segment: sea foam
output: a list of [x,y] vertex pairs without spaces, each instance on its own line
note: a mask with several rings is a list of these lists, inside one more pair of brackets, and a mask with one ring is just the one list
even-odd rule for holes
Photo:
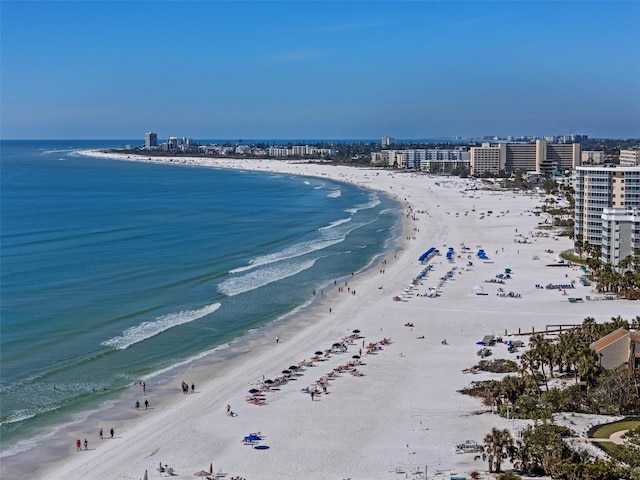
[[231,274],[237,274],[263,266],[290,259],[305,255],[315,251],[321,250],[344,240],[344,237],[331,237],[317,240],[302,242],[286,248],[281,251],[266,255],[260,256],[250,261],[249,265],[233,269],[228,272]]
[[218,310],[222,304],[215,303],[206,306],[198,310],[187,310],[160,316],[156,320],[149,322],[144,322],[139,325],[129,328],[123,332],[121,336],[114,337],[101,343],[101,345],[111,347],[118,349],[124,349],[157,335],[171,328],[197,320]]
[[315,263],[317,259],[313,259],[299,262],[272,264],[237,277],[230,278],[224,281],[217,287],[221,294],[232,296],[247,292],[264,286],[271,283],[297,274],[312,267]]

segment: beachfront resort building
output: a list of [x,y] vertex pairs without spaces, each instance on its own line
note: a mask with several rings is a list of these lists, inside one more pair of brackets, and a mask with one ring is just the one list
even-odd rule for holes
[[479,147],[472,147],[470,156],[471,174],[477,176],[489,174],[494,175],[503,171],[508,174],[518,171],[535,171],[544,174],[552,174],[558,171],[571,171],[581,164],[581,149],[579,143],[550,143],[545,140],[536,140],[535,143],[502,143],[495,145],[484,143]]
[[267,148],[267,155],[270,157],[287,157],[291,156],[302,157],[327,157],[336,155],[336,149],[332,148],[322,148],[306,145],[297,145],[299,146],[282,147],[274,146]]
[[425,170],[432,173],[443,174],[449,174],[457,170],[469,170],[469,152],[463,147],[450,149],[418,149],[384,150],[371,153],[371,162],[372,166],[387,167],[416,170]]
[[492,145],[488,143],[483,143],[481,147],[472,147],[470,150],[470,174],[473,176],[492,175],[496,175],[505,170],[506,160],[506,148],[505,144]]
[[640,255],[640,166],[606,166],[581,166],[576,169],[575,178],[575,223],[574,230],[575,238],[601,248],[603,262],[617,266],[620,260],[630,255]]

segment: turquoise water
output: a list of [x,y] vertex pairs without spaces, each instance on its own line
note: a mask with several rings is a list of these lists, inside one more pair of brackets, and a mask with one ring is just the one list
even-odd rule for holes
[[397,204],[377,193],[324,179],[218,169],[112,161],[78,156],[78,149],[118,147],[130,141],[3,141],[1,145],[0,314],[0,431],[3,451],[39,428],[54,423],[70,413],[97,406],[103,398],[143,378],[238,339],[310,301],[311,292],[364,267],[385,250],[397,227]]

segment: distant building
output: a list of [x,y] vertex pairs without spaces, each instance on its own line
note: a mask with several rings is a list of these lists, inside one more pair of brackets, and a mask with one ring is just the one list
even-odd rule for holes
[[178,149],[179,142],[177,137],[169,137],[166,143],[163,144],[163,146],[166,151],[173,152],[177,151]]
[[604,151],[581,151],[581,165],[598,165],[604,163]]
[[488,143],[483,143],[481,147],[472,147],[470,157],[472,175],[497,174],[503,170],[507,173],[534,171],[544,174],[552,174],[558,171],[572,170],[581,164],[580,143],[563,144],[559,143],[549,143],[545,140],[538,140],[534,143],[502,143],[495,145]]
[[542,187],[545,181],[545,177],[539,172],[525,172],[522,177],[530,186],[535,187]]
[[269,147],[267,150],[267,155],[271,157],[303,156],[322,157],[328,157],[335,156],[337,152],[335,148],[319,148],[306,145],[302,146],[280,147]]
[[391,145],[394,145],[396,141],[395,138],[386,136],[385,136],[381,138],[381,146],[383,147],[387,147]]
[[425,156],[420,162],[420,169],[428,171],[431,173],[445,174],[449,174],[457,170],[459,171],[463,170],[468,171],[470,168],[470,156],[469,151],[465,148],[460,147],[452,149],[426,149]]
[[145,148],[148,149],[156,148],[158,147],[157,134],[153,132],[149,132],[145,134]]
[[631,166],[640,165],[640,150],[620,150],[619,162],[621,166]]
[[505,144],[500,144],[492,146],[488,143],[483,143],[481,147],[470,147],[470,174],[473,176],[479,176],[487,174],[492,175],[498,175],[501,171],[505,170],[506,160],[506,148]]
[[371,165],[379,167],[393,167],[395,159],[395,151],[391,150],[384,150],[377,152],[371,152]]
[[464,148],[457,148],[453,149],[418,149],[384,150],[371,153],[371,162],[372,166],[392,167],[406,169],[425,170],[433,173],[444,174],[449,174],[456,170],[469,170],[469,152]]

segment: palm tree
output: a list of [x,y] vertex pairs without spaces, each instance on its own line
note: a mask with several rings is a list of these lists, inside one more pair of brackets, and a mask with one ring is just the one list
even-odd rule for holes
[[569,370],[576,371],[578,344],[582,341],[579,334],[579,329],[575,329],[568,332],[564,333],[559,337],[557,349],[559,354],[559,370]]
[[537,357],[530,350],[521,354],[521,364],[520,373],[522,378],[526,385],[535,386],[535,391],[538,396],[541,394],[539,386],[539,376],[538,367],[539,365]]
[[575,236],[574,245],[576,250],[577,250],[580,257],[581,258],[582,258],[584,242],[584,238],[583,234],[578,234],[576,235]]
[[599,371],[599,365],[598,367],[599,358],[598,354],[587,345],[583,345],[579,352],[578,373],[582,381],[584,381],[587,387],[587,395],[589,391],[589,388],[595,384],[595,379]]
[[503,397],[508,403],[513,404],[523,392],[524,388],[523,382],[517,377],[512,375],[508,375],[503,378],[502,382],[500,382],[501,386],[501,393]]
[[618,263],[618,267],[619,271],[625,271],[629,269],[633,265],[634,261],[634,259],[632,255],[628,255],[622,259],[620,259]]
[[551,370],[553,365],[553,348],[549,340],[541,334],[536,334],[530,338],[530,355],[539,362],[542,375],[547,390],[548,392],[547,376],[545,370],[545,364],[549,363]]
[[583,336],[584,341],[589,344],[597,340],[600,336],[600,328],[593,317],[586,317],[583,321],[581,328],[581,332]]
[[501,471],[501,466],[503,461],[508,458],[513,459],[515,451],[513,439],[509,430],[505,429],[501,430],[494,427],[489,434],[486,435],[484,439],[484,444],[485,454],[483,455],[483,459],[487,460],[490,473]]

